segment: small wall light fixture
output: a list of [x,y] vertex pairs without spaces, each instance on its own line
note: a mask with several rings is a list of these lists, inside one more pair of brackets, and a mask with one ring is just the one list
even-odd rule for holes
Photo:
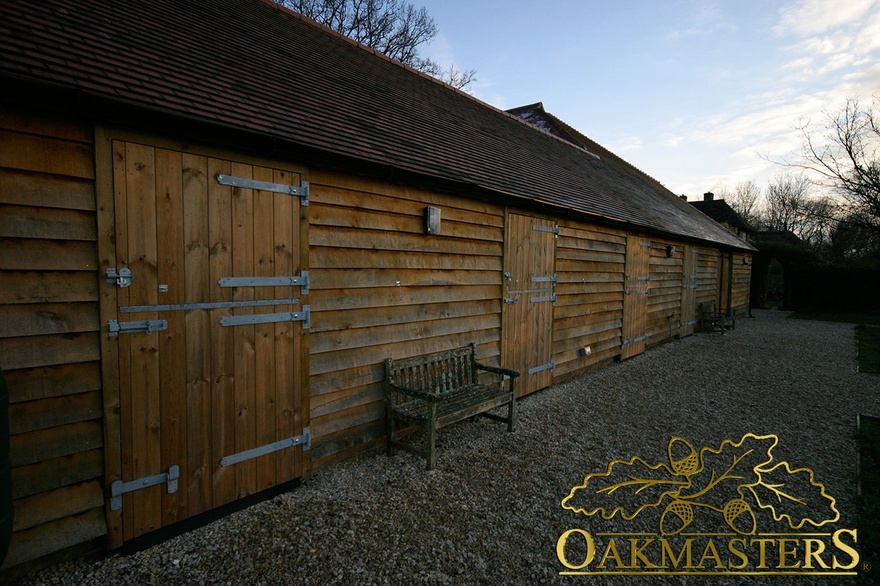
[[674,256],[675,252],[675,246],[671,245],[666,246],[666,254],[667,258],[671,258]]
[[751,258],[748,256],[744,256],[743,259],[743,264],[746,265],[750,265],[751,263]]
[[426,234],[440,234],[441,223],[440,208],[432,206],[425,207],[425,230]]

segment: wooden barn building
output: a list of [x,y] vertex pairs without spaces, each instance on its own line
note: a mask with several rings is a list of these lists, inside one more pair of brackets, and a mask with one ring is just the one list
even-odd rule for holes
[[264,0],[10,0],[0,4],[0,362],[8,385],[14,535],[4,567],[100,544],[112,549],[156,530],[294,483],[318,467],[385,444],[383,359],[408,357],[475,343],[480,361],[519,370],[522,395],[693,331],[697,306],[710,300],[731,311],[747,309],[752,248],[637,169],[564,125],[537,106],[505,113]]

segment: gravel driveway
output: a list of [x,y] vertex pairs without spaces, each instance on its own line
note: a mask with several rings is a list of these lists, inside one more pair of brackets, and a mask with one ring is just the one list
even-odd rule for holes
[[[738,440],[748,433],[777,435],[776,459],[810,469],[836,500],[840,518],[833,528],[854,528],[858,524],[853,502],[857,455],[854,434],[857,413],[880,413],[880,377],[857,373],[853,326],[785,319],[785,312],[756,310],[754,319],[739,319],[735,330],[723,336],[706,333],[671,342],[628,361],[591,372],[519,401],[519,430],[507,434],[503,425],[483,419],[446,428],[439,433],[437,470],[425,472],[423,462],[401,451],[392,458],[374,453],[319,471],[298,489],[141,552],[63,564],[24,579],[23,584],[417,584],[539,584],[632,583],[621,577],[564,576],[554,548],[561,534],[572,527],[594,532],[652,530],[645,520],[642,525],[592,518],[563,509],[560,502],[587,474],[605,471],[610,461],[637,455],[652,463],[668,462],[667,443],[676,435],[696,446],[719,446],[724,439]],[[719,578],[688,577],[652,578],[653,583],[719,583]],[[761,583],[769,578],[727,577],[724,583]],[[762,511],[755,511],[760,530],[773,521]],[[849,583],[848,579],[834,576],[827,583]]]

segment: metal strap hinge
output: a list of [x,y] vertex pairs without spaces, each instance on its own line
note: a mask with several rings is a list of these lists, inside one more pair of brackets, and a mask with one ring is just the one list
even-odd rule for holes
[[530,302],[535,302],[533,303],[542,302],[550,302],[554,303],[557,301],[557,297],[555,293],[548,296],[538,297],[534,297],[530,298]]
[[534,374],[546,370],[551,370],[555,369],[555,363],[552,361],[549,363],[532,368],[528,370],[528,374]]
[[243,287],[273,287],[298,286],[302,288],[301,292],[304,296],[309,293],[309,271],[302,271],[300,275],[296,276],[264,277],[230,277],[220,278],[218,281],[219,286],[224,288]]
[[530,280],[532,282],[550,282],[554,284],[554,285],[558,284],[558,274],[554,274],[551,276],[539,276],[531,277]]
[[653,248],[653,245],[651,241],[643,242],[645,241],[641,241],[640,240],[639,245],[649,248]]
[[167,320],[149,320],[126,322],[120,322],[116,320],[108,320],[109,337],[116,337],[120,334],[143,333],[150,334],[154,331],[162,331],[167,330],[168,326]]
[[507,304],[514,304],[518,303],[519,299],[515,297],[511,298],[504,298],[504,303]]
[[219,184],[235,187],[250,189],[260,191],[265,191],[298,196],[302,198],[301,203],[304,207],[308,205],[309,189],[309,182],[301,182],[301,186],[294,186],[226,175],[218,174],[216,178]]
[[238,301],[203,302],[175,304],[165,304],[134,306],[123,306],[119,307],[119,313],[135,313],[169,311],[187,311],[203,309],[223,309],[243,307],[261,307],[300,304],[299,298],[282,298],[278,299],[246,300]]
[[558,226],[547,226],[533,225],[533,231],[547,232],[552,233],[559,236],[560,231]]
[[219,461],[220,466],[228,466],[291,447],[298,445],[302,445],[304,450],[310,449],[310,428],[306,427],[300,435],[248,450],[243,451],[223,458]]
[[110,268],[105,268],[105,275],[107,283],[116,285],[121,288],[125,288],[131,285],[133,279],[133,275],[129,269],[125,267],[120,269]]
[[277,323],[291,321],[299,321],[303,322],[303,328],[307,330],[310,326],[310,305],[304,305],[301,311],[260,314],[254,314],[234,316],[225,316],[220,318],[220,325],[226,326],[248,325],[270,323]]
[[128,482],[124,482],[121,480],[114,481],[111,486],[111,495],[110,508],[114,511],[122,509],[122,495],[129,492],[160,484],[167,483],[167,492],[170,494],[177,492],[178,486],[178,479],[180,475],[179,466],[174,465],[169,468],[168,472],[155,475]]

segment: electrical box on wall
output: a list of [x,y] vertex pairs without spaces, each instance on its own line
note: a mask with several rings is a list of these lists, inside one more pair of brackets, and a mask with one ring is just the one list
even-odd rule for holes
[[432,206],[425,207],[425,230],[427,234],[440,234],[441,223],[440,208]]
[[578,349],[578,356],[583,357],[589,356],[591,354],[591,350],[590,346],[586,346]]

